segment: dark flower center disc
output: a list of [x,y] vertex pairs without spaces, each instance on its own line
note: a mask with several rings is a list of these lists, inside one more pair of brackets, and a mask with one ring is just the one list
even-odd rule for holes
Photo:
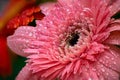
[[77,44],[79,38],[79,34],[77,33],[73,33],[69,36],[68,40],[68,44],[71,46],[75,46],[73,45]]

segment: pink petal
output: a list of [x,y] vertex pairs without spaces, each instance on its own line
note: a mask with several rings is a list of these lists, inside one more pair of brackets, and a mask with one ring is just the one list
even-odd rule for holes
[[36,76],[35,78],[34,74],[33,76],[32,73],[29,69],[29,66],[27,64],[20,72],[16,78],[16,80],[38,80]]
[[105,66],[105,65],[98,62],[96,62],[98,63],[94,65],[97,65],[95,67],[98,74],[99,80],[119,80],[119,74],[115,71],[111,69],[110,68]]
[[113,21],[109,24],[111,25],[107,28],[107,31],[111,32],[114,31],[119,30],[120,32],[120,19],[118,19]]
[[51,8],[52,10],[55,5],[55,2],[48,2],[46,3],[45,3],[41,5],[40,4],[40,8],[45,15],[48,15],[51,10]]
[[120,45],[120,31],[113,31],[115,32],[111,32],[110,36],[104,41],[104,43],[117,45]]
[[114,71],[119,72],[120,72],[120,49],[114,46],[110,46],[110,49],[105,51],[106,52],[102,53],[102,55],[99,60],[99,62],[108,68]]
[[92,69],[94,68],[89,66],[89,69],[88,66],[83,66],[82,71],[82,73],[80,77],[82,78],[79,80],[100,80],[100,79],[97,75],[97,71],[95,71]]
[[120,0],[106,0],[109,1],[109,5],[111,6],[111,12],[112,14],[110,15],[113,15],[119,11],[120,11]]
[[79,0],[81,1],[75,0],[59,0],[57,1],[63,5],[68,4],[66,5],[70,5],[74,3],[75,2],[80,2],[81,5],[87,8],[88,7],[90,7],[91,3],[91,1],[87,0]]
[[10,49],[16,53],[22,56],[26,56],[29,54],[25,54],[23,50],[29,47],[28,43],[30,43],[28,42],[35,39],[35,28],[33,27],[22,27],[18,28],[15,32],[14,35],[8,37],[7,39],[7,43]]

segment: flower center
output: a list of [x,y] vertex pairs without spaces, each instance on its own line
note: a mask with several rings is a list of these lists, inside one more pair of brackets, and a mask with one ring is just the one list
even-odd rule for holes
[[79,33],[72,33],[68,38],[68,42],[67,43],[71,46],[75,46],[73,45],[77,44],[79,37]]

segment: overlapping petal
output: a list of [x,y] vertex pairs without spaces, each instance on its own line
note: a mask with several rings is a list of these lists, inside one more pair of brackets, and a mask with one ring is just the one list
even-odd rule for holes
[[24,53],[24,49],[31,47],[29,45],[29,44],[32,40],[36,39],[36,35],[35,32],[36,32],[35,28],[31,27],[22,27],[18,28],[15,32],[14,36],[12,36],[8,37],[8,45],[11,49],[17,53],[22,56],[26,56],[30,54],[26,54]]

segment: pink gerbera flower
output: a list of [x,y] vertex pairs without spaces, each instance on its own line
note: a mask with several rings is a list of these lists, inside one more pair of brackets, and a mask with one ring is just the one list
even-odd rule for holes
[[8,46],[15,52],[20,55],[24,56],[28,58],[26,66],[22,69],[16,79],[19,80],[53,80],[57,79],[62,80],[119,80],[120,66],[120,48],[115,45],[120,45],[120,19],[115,19],[114,16],[120,9],[120,0],[58,0],[58,3],[55,4],[54,7],[50,8],[50,9],[42,21],[37,20],[37,26],[35,27],[22,27],[18,28],[14,34],[13,36],[8,37]]

